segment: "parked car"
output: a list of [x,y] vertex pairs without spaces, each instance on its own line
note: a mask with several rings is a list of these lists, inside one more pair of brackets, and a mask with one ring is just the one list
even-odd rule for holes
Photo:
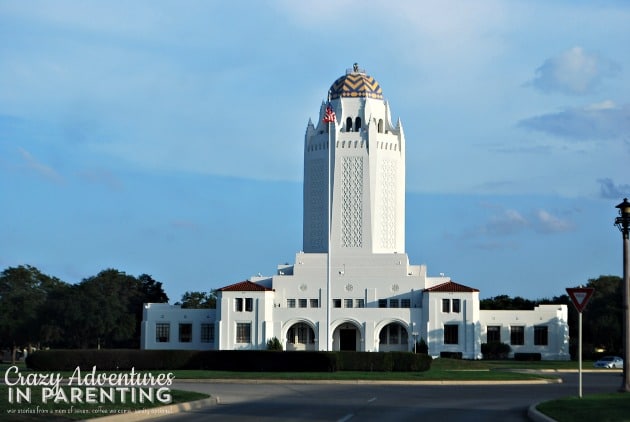
[[623,368],[624,363],[622,357],[612,356],[605,356],[600,359],[594,363],[594,367],[599,368]]

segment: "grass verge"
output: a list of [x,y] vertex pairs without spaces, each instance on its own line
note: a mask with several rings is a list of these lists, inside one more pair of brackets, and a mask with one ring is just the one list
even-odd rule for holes
[[590,422],[594,421],[603,422],[609,422],[630,421],[630,394],[626,393],[608,393],[606,394],[597,394],[585,396],[581,398],[573,397],[555,400],[539,404],[536,409],[559,422]]

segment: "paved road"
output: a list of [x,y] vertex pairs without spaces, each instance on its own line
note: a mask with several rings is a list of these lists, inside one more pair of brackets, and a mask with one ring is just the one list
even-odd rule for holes
[[[399,421],[436,420],[441,422],[454,421],[527,421],[527,409],[532,403],[561,397],[578,395],[578,374],[558,374],[564,381],[559,384],[533,385],[362,385],[270,383],[266,384],[204,383],[177,382],[174,388],[204,392],[220,398],[220,405],[159,418],[159,421],[277,421],[375,421],[392,420]],[[585,373],[583,377],[583,394],[616,391],[621,381],[618,373]]]

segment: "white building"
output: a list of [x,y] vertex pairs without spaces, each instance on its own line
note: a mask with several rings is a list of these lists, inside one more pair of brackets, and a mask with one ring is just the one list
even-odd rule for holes
[[493,339],[511,344],[513,351],[541,353],[543,359],[569,359],[568,344],[567,308],[563,305],[544,305],[530,311],[479,311],[479,290],[458,284],[444,276],[430,277],[424,265],[410,265],[405,249],[405,165],[406,141],[401,122],[392,123],[389,103],[384,100],[379,83],[356,65],[330,86],[329,101],[322,103],[317,123],[308,122],[304,144],[304,188],[303,251],[297,253],[294,264],[278,266],[277,274],[271,277],[257,277],[219,289],[216,310],[185,309],[165,304],[145,304],[141,348],[149,349],[264,349],[268,340],[275,337],[281,340],[285,350],[315,350],[404,351],[413,350],[416,341],[425,340],[432,356],[443,352],[460,352],[465,359],[481,359],[481,344]]

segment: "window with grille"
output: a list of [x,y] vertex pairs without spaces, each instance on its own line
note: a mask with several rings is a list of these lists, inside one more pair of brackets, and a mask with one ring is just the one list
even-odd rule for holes
[[387,308],[387,300],[385,299],[379,299],[378,302],[378,307],[381,308]]
[[236,343],[251,343],[251,323],[236,323]]
[[510,343],[513,345],[524,345],[524,327],[522,326],[511,326],[510,329]]
[[252,312],[253,310],[253,298],[246,298],[245,301],[245,310],[248,312]]
[[200,340],[202,343],[213,343],[214,341],[214,325],[212,324],[206,323],[202,323],[201,325]]
[[450,299],[442,299],[442,312],[446,313],[450,313]]
[[157,323],[156,326],[156,342],[169,342],[170,340],[170,324],[168,323]]
[[191,342],[192,340],[192,324],[190,323],[180,323],[179,326],[179,342],[186,343]]
[[401,308],[411,308],[411,300],[409,299],[401,299]]
[[488,326],[487,329],[487,343],[496,343],[501,342],[501,337],[500,333],[501,327],[499,326]]
[[364,299],[356,299],[356,307],[359,308],[363,308],[365,307],[365,303]]
[[352,308],[353,306],[353,299],[344,299],[344,307],[347,308]]
[[307,299],[299,299],[298,303],[300,308],[306,308],[308,303]]
[[287,299],[287,308],[295,308],[296,306],[296,300],[294,299]]
[[543,346],[549,345],[548,344],[548,327],[546,326],[535,326],[534,329],[534,345]]
[[453,299],[452,302],[452,312],[457,313],[459,313],[461,304],[460,303],[460,299]]
[[333,307],[336,308],[341,308],[341,303],[342,305],[341,299],[333,299]]
[[392,308],[399,308],[399,300],[397,299],[390,299],[389,302],[389,307]]
[[241,298],[236,298],[235,301],[235,311],[238,312],[242,312],[243,310],[243,299]]
[[310,307],[313,308],[319,308],[319,300],[317,299],[310,299]]

